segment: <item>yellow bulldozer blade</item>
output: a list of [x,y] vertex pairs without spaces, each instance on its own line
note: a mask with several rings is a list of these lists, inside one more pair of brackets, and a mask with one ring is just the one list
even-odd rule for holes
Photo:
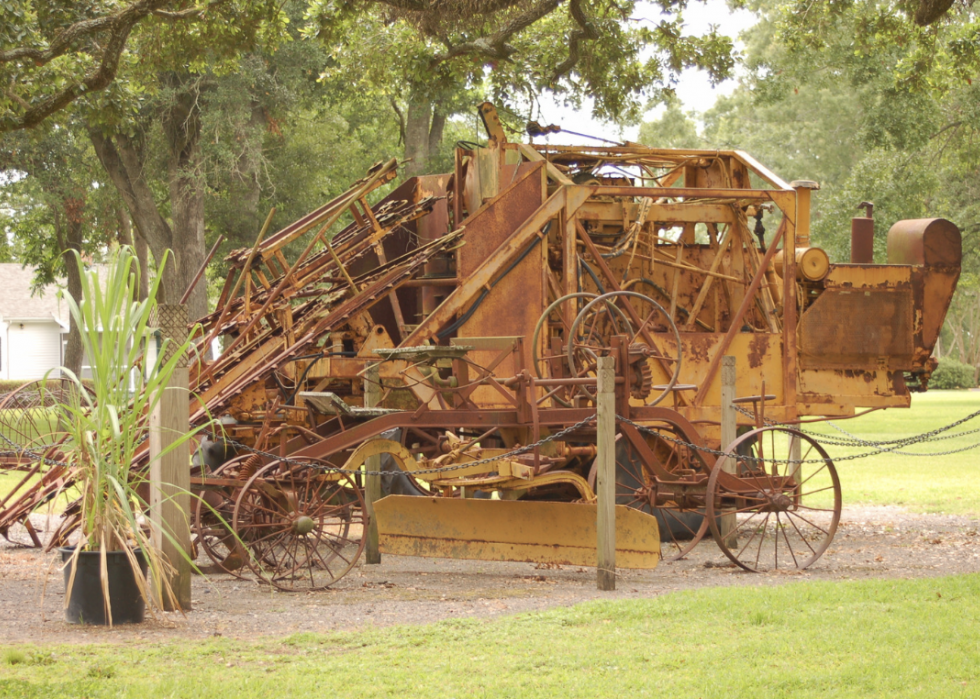
[[[390,554],[428,557],[545,563],[586,566],[596,566],[597,524],[597,506],[593,504],[440,498],[390,495],[375,503],[381,551]],[[616,565],[623,568],[654,569],[660,560],[660,537],[656,517],[625,506],[616,506]]]

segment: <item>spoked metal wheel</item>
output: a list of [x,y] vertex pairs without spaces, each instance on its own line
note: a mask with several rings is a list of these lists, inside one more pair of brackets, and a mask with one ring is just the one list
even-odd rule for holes
[[[835,467],[824,449],[804,433],[786,427],[770,426],[751,431],[735,440],[726,450],[728,454],[718,459],[708,482],[707,517],[713,536],[724,554],[737,565],[750,572],[803,569],[813,564],[829,547],[839,523],[842,505],[840,484]],[[799,458],[794,457],[793,439],[800,441]]]
[[[625,336],[632,373],[635,378],[630,387],[632,397],[642,400],[649,406],[654,406],[665,398],[677,382],[681,368],[681,341],[679,331],[665,309],[653,300],[643,294],[627,291],[618,291],[604,294],[587,303],[573,321],[567,337],[566,354],[570,372],[577,378],[595,375],[598,357],[613,354],[612,337],[616,335]],[[656,389],[652,387],[651,364],[659,364],[669,375],[669,381]],[[669,338],[672,347],[651,347],[646,341],[647,334]],[[640,323],[626,322],[620,304],[629,304]]]
[[204,479],[204,483],[196,494],[193,538],[199,552],[205,554],[214,566],[205,572],[223,572],[242,578],[246,568],[247,554],[234,532],[233,521],[235,504],[241,489],[261,465],[261,459],[251,454],[235,458],[221,466]]
[[0,451],[8,455],[2,459],[7,465],[23,467],[40,461],[41,456],[47,459],[57,460],[60,455],[62,442],[66,439],[66,424],[72,417],[67,407],[78,403],[78,385],[66,378],[50,378],[27,383],[0,398]]
[[362,491],[350,477],[322,471],[316,467],[317,459],[303,459],[314,466],[303,466],[274,461],[255,473],[247,482],[237,498],[233,513],[233,529],[248,550],[248,564],[261,580],[285,591],[317,590],[324,589],[344,576],[354,565],[364,548],[366,523]]

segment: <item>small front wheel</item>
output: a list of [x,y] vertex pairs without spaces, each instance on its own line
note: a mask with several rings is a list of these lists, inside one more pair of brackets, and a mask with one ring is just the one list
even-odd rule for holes
[[[833,463],[824,449],[815,440],[801,432],[782,426],[767,426],[744,434],[727,447],[726,454],[717,460],[707,483],[706,512],[712,534],[722,551],[733,563],[750,572],[807,568],[820,558],[830,545],[839,523],[842,505],[840,481]],[[799,449],[793,444],[798,439]]]
[[304,459],[304,465],[283,461],[274,461],[255,473],[243,487],[235,503],[232,527],[249,553],[247,563],[262,581],[285,591],[304,591],[321,590],[335,583],[350,571],[364,549],[367,523],[362,492],[350,476],[333,473],[316,467],[330,465],[317,459]]

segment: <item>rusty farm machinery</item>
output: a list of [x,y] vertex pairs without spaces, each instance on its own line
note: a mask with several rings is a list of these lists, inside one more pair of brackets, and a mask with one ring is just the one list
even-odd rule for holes
[[[380,473],[385,496],[373,505],[382,551],[397,554],[595,565],[596,366],[600,357],[615,358],[617,565],[644,569],[684,555],[709,532],[727,557],[746,570],[809,567],[828,548],[841,513],[841,490],[834,464],[820,444],[795,427],[805,416],[849,417],[861,408],[908,407],[911,387],[925,387],[934,364],[930,356],[959,276],[960,233],[942,219],[899,221],[887,234],[888,264],[873,264],[863,240],[852,263],[836,264],[810,242],[811,181],[785,182],[740,151],[666,150],[632,144],[592,147],[509,143],[489,103],[480,108],[489,137],[487,145],[459,144],[452,173],[413,177],[394,187],[397,162],[380,163],[345,193],[290,225],[226,257],[231,270],[214,312],[199,320],[199,348],[223,338],[223,354],[191,363],[192,424],[218,417],[222,428],[201,444],[191,476],[198,499],[192,519],[197,545],[214,570],[254,575],[282,589],[320,589],[348,572],[363,551],[369,521],[363,492],[366,473]],[[0,517],[3,533],[52,492],[51,483],[71,478],[52,467],[38,484],[8,498]],[[735,357],[739,435],[722,444],[722,363]],[[70,506],[52,540],[64,539],[75,524]],[[36,457],[40,452],[27,436],[17,448]]]

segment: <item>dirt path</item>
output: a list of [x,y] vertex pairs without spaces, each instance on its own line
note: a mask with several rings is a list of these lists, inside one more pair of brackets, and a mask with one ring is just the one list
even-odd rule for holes
[[912,514],[896,507],[845,508],[836,538],[828,552],[812,569],[794,574],[748,574],[732,567],[711,541],[703,542],[685,560],[662,564],[654,571],[621,571],[615,593],[599,593],[595,588],[595,570],[588,567],[537,568],[533,564],[462,561],[386,556],[380,566],[359,566],[330,591],[305,594],[280,593],[255,583],[222,576],[194,580],[194,609],[185,616],[174,613],[140,625],[112,629],[67,625],[63,620],[63,582],[54,555],[0,544],[0,638],[4,643],[122,642],[140,639],[200,638],[217,635],[239,638],[350,629],[408,623],[426,623],[449,618],[483,618],[569,605],[587,600],[645,598],[677,590],[714,586],[782,584],[796,580],[838,580],[925,577],[980,571],[980,520],[972,517]]

